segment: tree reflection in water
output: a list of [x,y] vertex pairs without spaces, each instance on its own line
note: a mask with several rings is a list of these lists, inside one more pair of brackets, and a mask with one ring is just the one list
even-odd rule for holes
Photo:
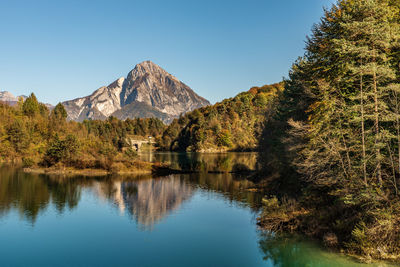
[[12,210],[16,210],[22,218],[34,224],[39,214],[46,209],[49,203],[53,203],[59,213],[63,213],[66,208],[70,210],[77,206],[80,198],[80,187],[75,183],[68,179],[59,179],[56,181],[52,180],[49,176],[29,174],[7,167],[2,167],[0,170],[0,216],[4,216]]
[[151,176],[139,179],[120,180],[107,183],[100,183],[96,185],[98,195],[105,199],[109,199],[117,206],[121,213],[128,212],[143,229],[149,230],[171,212],[177,209],[194,194],[197,187],[203,190],[210,190],[223,193],[224,197],[232,201],[238,201],[253,208],[258,208],[262,196],[245,190],[253,185],[250,181],[227,173],[221,174],[195,173],[197,174],[191,174],[171,175],[167,177],[153,178]]
[[[200,173],[173,175],[159,178],[150,176],[140,177],[104,177],[100,178],[86,177],[70,177],[66,178],[42,175],[27,174],[10,167],[0,167],[0,220],[11,213],[18,213],[22,219],[34,225],[38,218],[42,215],[56,211],[59,215],[74,210],[87,195],[95,196],[95,201],[102,200],[112,204],[122,213],[133,219],[140,229],[151,230],[172,212],[177,210],[198,191],[205,192],[218,192],[213,195],[238,205],[244,205],[256,212],[261,202],[262,195],[246,190],[254,185],[243,177],[229,173]],[[259,233],[258,237],[260,238],[259,245],[267,265],[276,266],[359,266],[358,264],[336,254],[326,252],[315,245],[292,237],[281,237],[271,234],[267,235]]]
[[237,168],[241,168],[241,170],[256,170],[257,166],[257,153],[253,152],[247,152],[237,153],[233,152],[221,153],[208,153],[182,152],[159,152],[153,153],[145,152],[143,153],[139,153],[139,157],[143,160],[151,162],[160,162],[168,164],[174,169],[187,171],[206,172],[226,172],[237,171]]
[[139,227],[149,230],[156,224],[173,211],[178,209],[184,202],[189,200],[197,189],[214,191],[222,193],[222,196],[232,202],[239,202],[255,209],[260,202],[261,196],[245,190],[253,185],[249,180],[227,173],[216,174],[204,173],[173,175],[158,178],[150,176],[138,177],[104,177],[100,178],[86,177],[66,177],[30,174],[8,167],[2,167],[0,171],[0,216],[4,216],[11,211],[17,211],[23,219],[34,224],[38,216],[50,205],[60,214],[74,209],[79,203],[83,189],[87,189],[95,194],[99,198],[112,203],[123,213],[128,213],[137,223]]

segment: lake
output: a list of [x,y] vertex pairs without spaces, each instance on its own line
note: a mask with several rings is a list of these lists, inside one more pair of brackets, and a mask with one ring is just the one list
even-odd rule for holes
[[[0,266],[249,266],[364,266],[338,254],[326,252],[313,243],[294,237],[280,237],[257,229],[256,220],[259,213],[262,195],[245,190],[253,184],[241,176],[228,173],[233,168],[255,169],[254,153],[234,153],[211,155],[162,153],[140,155],[148,160],[172,161],[177,167],[202,170],[200,173],[172,175],[164,177],[143,176],[139,177],[64,177],[28,174],[9,166],[0,166]],[[218,171],[221,167],[221,173],[209,173],[204,170]]]

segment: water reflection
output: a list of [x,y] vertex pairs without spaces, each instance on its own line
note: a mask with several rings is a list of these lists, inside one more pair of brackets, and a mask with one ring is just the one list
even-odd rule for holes
[[261,202],[263,195],[259,193],[252,192],[250,189],[254,187],[254,183],[246,179],[246,176],[239,175],[227,173],[217,173],[213,174],[207,173],[193,173],[185,176],[189,181],[204,190],[210,190],[218,192],[224,195],[229,201],[244,205],[249,207],[256,211],[260,208]]
[[251,152],[246,152],[236,153],[232,152],[224,153],[189,153],[167,152],[160,152],[154,153],[148,152],[139,153],[139,157],[143,160],[151,162],[161,162],[169,164],[174,169],[189,171],[206,172],[226,172],[255,170],[257,163],[257,153]]
[[167,214],[176,209],[185,201],[191,197],[193,192],[192,188],[178,177],[172,175],[171,177],[159,179],[154,179],[138,182],[126,182],[122,184],[121,191],[128,210],[136,219],[141,224],[147,226],[151,226],[158,222]]
[[173,175],[166,177],[155,178],[151,176],[137,177],[104,177],[100,178],[86,177],[65,177],[29,174],[7,167],[1,167],[0,172],[0,217],[7,215],[11,211],[18,211],[22,219],[34,224],[38,216],[50,206],[57,210],[59,214],[72,210],[78,206],[83,190],[88,189],[97,197],[114,204],[121,214],[127,214],[137,222],[138,226],[144,229],[151,229],[165,217],[172,212],[180,207],[185,201],[189,200],[197,189],[214,191],[222,193],[227,200],[238,202],[253,208],[257,208],[262,196],[249,192],[247,188],[252,187],[252,183],[244,178],[227,173],[213,174],[202,173]]
[[[18,254],[26,254],[26,260],[39,256],[37,263],[48,259],[48,255],[54,255],[53,263],[58,262],[60,256],[71,261],[70,256],[63,251],[71,251],[71,243],[75,244],[76,264],[91,265],[87,260],[87,251],[91,249],[93,258],[99,257],[98,266],[105,260],[111,260],[105,265],[136,265],[145,265],[154,253],[172,263],[181,263],[182,259],[187,261],[186,266],[223,265],[230,266],[360,266],[342,255],[327,252],[314,245],[292,237],[280,237],[257,232],[254,219],[262,196],[248,190],[254,185],[244,177],[227,173],[198,173],[187,175],[175,175],[159,178],[150,176],[138,177],[74,177],[65,178],[42,175],[27,174],[8,167],[1,167],[0,172],[0,221],[9,222],[1,225],[0,233],[4,242],[0,242],[0,255],[3,264],[13,266]],[[116,213],[107,211],[106,206],[91,203],[94,195],[94,202],[105,202],[125,216],[132,218],[137,227],[133,226],[132,220],[111,220]],[[16,222],[20,220],[28,221],[35,227],[35,231],[27,231]],[[54,213],[63,214],[74,210],[75,220],[70,221],[72,216],[59,217],[54,222]],[[165,220],[171,213],[178,210],[180,216],[175,216],[173,220]],[[110,242],[115,236],[119,236],[118,245],[110,247]],[[14,212],[18,213],[21,218],[5,217]],[[158,224],[163,225],[158,231],[150,231]],[[115,255],[119,255],[119,264],[115,264]],[[148,266],[160,266],[160,262],[154,262]],[[136,258],[131,257],[132,251],[137,251]],[[20,265],[34,266],[30,261]],[[45,258],[39,251],[49,252]],[[92,214],[87,214],[88,209],[97,211]],[[35,223],[41,217],[45,223]],[[198,257],[200,251],[208,257]],[[88,240],[97,240],[88,246]],[[185,251],[177,257],[176,251]],[[170,248],[166,250],[164,244],[169,244]],[[22,249],[20,244],[28,244]],[[226,204],[227,200],[235,205]],[[20,242],[11,242],[16,238]],[[182,209],[183,203],[188,208]],[[180,264],[169,264],[175,266]]]
[[75,184],[67,180],[58,180],[56,183],[49,178],[51,177],[28,174],[21,172],[11,168],[2,167],[0,170],[0,216],[3,216],[7,214],[12,210],[18,211],[19,215],[24,219],[32,223],[34,223],[40,213],[45,210],[50,202],[53,203],[59,213],[63,213],[66,208],[70,210],[77,206],[80,198],[80,188]]
[[150,179],[143,178],[139,180],[125,181],[115,181],[111,183],[100,183],[96,184],[98,195],[114,202],[122,214],[128,212],[143,229],[152,229],[154,225],[160,221],[171,212],[179,208],[181,204],[190,198],[193,193],[193,187],[178,176],[172,175],[168,177]]

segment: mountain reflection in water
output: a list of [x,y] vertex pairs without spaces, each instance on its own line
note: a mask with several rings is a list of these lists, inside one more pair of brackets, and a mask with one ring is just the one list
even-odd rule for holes
[[167,177],[151,179],[142,179],[131,181],[117,181],[113,182],[107,186],[103,183],[98,183],[96,187],[99,195],[112,201],[116,204],[121,213],[128,212],[136,221],[140,225],[147,229],[151,229],[153,225],[160,221],[172,211],[177,209],[182,203],[190,198],[193,193],[193,188],[178,176],[172,175]]
[[10,167],[0,167],[0,266],[7,266],[358,266],[364,266],[334,253],[329,253],[314,245],[292,237],[281,238],[272,234],[266,235],[257,229],[255,222],[262,195],[245,190],[254,185],[243,177],[227,173],[199,173],[175,175],[164,177],[72,177],[67,178],[44,175],[27,174]]
[[240,201],[244,204],[255,208],[262,197],[244,190],[253,184],[246,180],[228,173],[222,174],[210,174],[172,175],[165,177],[155,178],[151,176],[133,177],[105,177],[101,178],[85,177],[64,177],[30,174],[4,166],[0,171],[1,175],[0,182],[0,217],[7,215],[12,210],[17,211],[22,219],[34,224],[38,216],[50,206],[55,208],[59,214],[73,210],[79,203],[83,190],[90,190],[97,198],[111,202],[123,214],[129,214],[137,223],[138,227],[149,230],[171,212],[178,209],[185,201],[189,200],[197,189],[217,191],[222,193],[231,201]]

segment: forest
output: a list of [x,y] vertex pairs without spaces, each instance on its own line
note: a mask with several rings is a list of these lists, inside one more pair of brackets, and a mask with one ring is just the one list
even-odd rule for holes
[[39,102],[33,92],[25,101],[21,98],[16,106],[11,106],[5,103],[0,103],[0,161],[21,163],[26,167],[40,166],[45,168],[54,167],[58,169],[68,167],[79,169],[100,169],[110,171],[117,171],[133,169],[139,167],[148,168],[147,164],[140,162],[136,159],[136,153],[127,142],[127,136],[139,136],[143,137],[160,135],[166,126],[158,119],[151,118],[147,119],[128,119],[124,121],[111,117],[104,121],[85,121],[81,123],[66,120],[67,114],[62,104],[58,104],[51,111],[43,104]]
[[373,259],[400,260],[400,197],[399,193],[400,159],[400,1],[384,0],[340,0],[325,12],[319,23],[315,24],[311,35],[307,37],[305,54],[294,63],[285,82],[285,88],[278,98],[274,114],[267,119],[260,143],[260,165],[264,168],[258,178],[271,189],[271,197],[264,199],[265,207],[264,213],[259,220],[259,225],[275,231],[292,231],[301,232],[321,240],[328,246],[342,249],[351,254],[360,255],[366,260]]
[[158,141],[160,150],[183,151],[208,152],[241,151],[256,151],[258,147],[258,141],[260,138],[264,124],[266,112],[272,108],[278,95],[283,89],[283,82],[275,84],[262,86],[263,87],[253,87],[249,91],[243,92],[232,98],[226,99],[219,103],[201,108],[188,113],[173,121],[162,134]]

